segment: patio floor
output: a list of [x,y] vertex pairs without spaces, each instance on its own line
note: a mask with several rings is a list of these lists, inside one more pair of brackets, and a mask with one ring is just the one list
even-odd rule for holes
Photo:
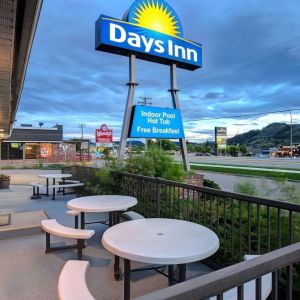
[[[23,299],[40,300],[52,300],[57,299],[57,282],[60,271],[67,260],[76,259],[76,252],[71,250],[67,250],[45,254],[45,234],[36,234],[29,236],[0,240],[0,300],[19,300]],[[84,259],[89,260],[91,263],[87,273],[87,283],[90,290],[96,299],[111,300],[123,298],[123,281],[115,281],[113,277],[113,255],[105,250],[102,246],[101,241],[101,237],[107,226],[93,224],[88,227],[95,230],[96,234],[92,239],[88,241],[87,246],[83,251]],[[50,218],[55,218],[64,225],[73,226],[73,218],[65,215],[66,207],[66,202],[72,198],[72,195],[58,197],[56,201],[53,201],[49,198],[44,198],[37,200],[31,200],[30,197],[32,190],[30,186],[11,186],[11,191],[0,191],[0,210],[17,212],[42,210],[46,211]],[[168,279],[152,271],[132,273],[132,298],[166,287]],[[199,263],[188,265],[188,270],[187,277],[189,278],[202,275],[212,270],[204,265]],[[88,220],[102,219],[106,218],[106,214],[88,215]],[[51,239],[56,243],[63,243],[66,239]],[[141,264],[133,263],[133,268],[142,266]]]

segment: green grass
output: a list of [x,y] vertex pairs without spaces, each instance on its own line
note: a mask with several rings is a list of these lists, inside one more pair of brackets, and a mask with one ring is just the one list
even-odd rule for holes
[[268,169],[272,170],[276,169],[277,170],[287,170],[296,171],[300,171],[299,168],[287,168],[272,166],[273,167],[264,166],[250,165],[252,166],[246,165],[238,165],[240,164],[235,165],[231,164],[221,165],[217,163],[211,163],[193,162],[193,161],[190,163],[195,164],[205,164],[219,166],[233,167],[250,168]]
[[211,171],[211,172],[222,173],[237,175],[253,176],[270,178],[274,179],[283,180],[287,179],[288,180],[296,180],[300,181],[300,174],[284,172],[279,172],[273,171],[275,172],[266,171],[243,169],[236,169],[228,167],[229,168],[225,167],[219,168],[221,167],[201,166],[193,165],[190,167],[194,170]]

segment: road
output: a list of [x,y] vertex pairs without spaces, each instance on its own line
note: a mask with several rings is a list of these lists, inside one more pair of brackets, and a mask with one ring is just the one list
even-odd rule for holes
[[[210,156],[212,157],[204,156],[199,156],[189,155],[190,162],[205,164],[229,165],[236,166],[257,167],[274,168],[291,169],[300,170],[300,158],[295,158],[292,159],[288,158],[265,158],[243,157],[220,157]],[[181,156],[175,156],[175,160],[181,160]]]
[[233,192],[239,192],[235,190],[235,189],[238,184],[251,184],[256,189],[257,196],[274,200],[287,201],[299,203],[300,199],[297,200],[293,199],[289,199],[290,196],[288,192],[284,193],[286,191],[290,190],[295,195],[299,195],[300,189],[300,182],[282,182],[270,179],[254,177],[241,176],[224,174],[210,172],[200,171],[196,172],[200,174],[203,174],[205,179],[212,180],[218,184],[222,190]]

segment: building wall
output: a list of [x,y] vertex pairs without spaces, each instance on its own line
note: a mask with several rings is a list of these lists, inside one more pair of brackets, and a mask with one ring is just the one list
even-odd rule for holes
[[[77,161],[76,148],[76,144],[68,144],[66,148],[66,153],[60,144],[49,144],[41,143],[40,146],[42,147],[49,146],[48,156],[44,150],[44,158],[40,155],[38,158],[28,159],[25,158],[25,151],[23,151],[22,158],[18,159],[4,159],[0,160],[0,167],[9,166],[20,167],[38,164],[43,163],[73,163]],[[7,147],[6,143],[3,144],[1,146]],[[25,150],[26,143],[22,146]]]

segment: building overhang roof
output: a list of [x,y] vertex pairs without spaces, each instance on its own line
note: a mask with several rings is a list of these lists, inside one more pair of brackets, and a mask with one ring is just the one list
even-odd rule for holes
[[15,119],[21,95],[34,36],[42,4],[42,0],[1,0],[0,3],[0,140],[10,136]]

